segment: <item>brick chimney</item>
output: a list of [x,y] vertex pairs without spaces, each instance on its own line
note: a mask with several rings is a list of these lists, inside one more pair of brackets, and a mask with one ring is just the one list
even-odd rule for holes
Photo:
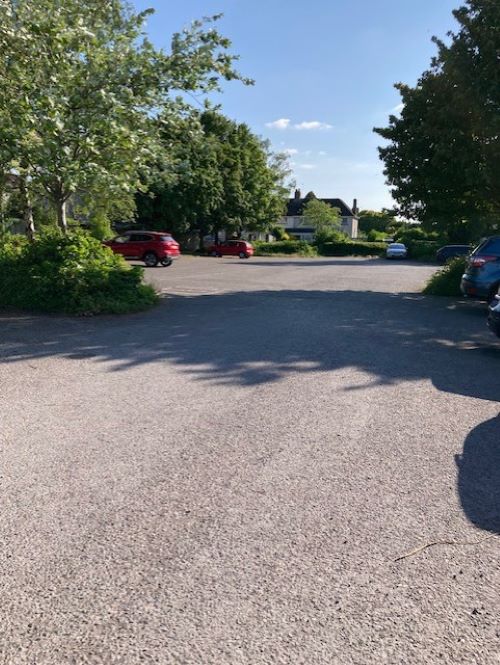
[[301,198],[301,191],[300,189],[296,189],[294,195],[294,199],[296,200],[300,200]]

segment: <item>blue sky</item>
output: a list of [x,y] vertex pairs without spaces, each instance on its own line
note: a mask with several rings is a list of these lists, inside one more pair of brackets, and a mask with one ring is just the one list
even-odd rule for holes
[[349,203],[356,197],[361,208],[379,209],[393,203],[384,179],[376,148],[381,140],[371,131],[372,127],[386,125],[388,116],[401,100],[392,85],[398,81],[414,84],[419,76],[428,66],[435,49],[431,41],[432,34],[442,37],[456,25],[451,12],[461,4],[460,0],[255,0],[185,0],[176,3],[163,0],[134,0],[138,11],[152,6],[157,12],[148,20],[148,33],[154,43],[168,50],[171,34],[197,18],[222,12],[224,16],[219,25],[219,30],[233,41],[232,51],[240,55],[239,70],[257,82],[249,88],[235,82],[226,85],[224,93],[218,100],[224,113],[235,120],[246,123],[258,134],[271,140],[275,150],[289,150],[296,180],[303,193],[313,189],[318,196],[340,197]]

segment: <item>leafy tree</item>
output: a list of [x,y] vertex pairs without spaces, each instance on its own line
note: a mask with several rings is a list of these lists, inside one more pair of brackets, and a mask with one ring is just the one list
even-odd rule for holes
[[0,143],[11,157],[24,166],[31,182],[42,187],[55,205],[59,224],[64,231],[67,227],[67,202],[76,191],[85,195],[106,191],[108,199],[119,198],[141,187],[140,170],[152,158],[157,138],[158,123],[153,119],[166,107],[170,107],[172,118],[178,105],[174,95],[175,91],[200,91],[205,93],[218,88],[220,79],[241,78],[234,68],[234,57],[228,53],[229,41],[221,36],[215,28],[203,22],[195,22],[191,28],[173,36],[171,52],[167,54],[154,48],[144,36],[144,23],[151,10],[137,14],[130,5],[120,0],[0,0]]
[[340,211],[336,208],[332,208],[329,204],[317,199],[314,194],[306,196],[307,201],[304,205],[302,214],[306,218],[308,223],[315,229],[315,235],[328,233],[334,231],[340,232],[341,222]]
[[204,235],[224,229],[231,234],[240,235],[244,229],[252,231],[269,228],[283,214],[288,188],[283,185],[289,171],[284,156],[272,154],[268,143],[255,136],[246,125],[236,123],[214,110],[207,110],[196,117],[191,114],[180,123],[169,124],[168,118],[163,127],[162,143],[165,156],[169,155],[173,161],[156,169],[156,181],[151,185],[149,194],[139,194],[137,198],[138,218],[140,222],[154,228],[166,228],[180,235],[196,231],[202,240]]
[[379,232],[386,232],[388,228],[395,220],[396,212],[388,209],[383,209],[382,211],[364,210],[360,211],[359,216],[359,230],[364,233],[368,233],[373,230]]
[[468,241],[491,229],[500,211],[500,162],[498,158],[500,134],[500,68],[497,61],[500,48],[500,4],[495,0],[467,0],[466,5],[453,12],[460,28],[457,34],[450,33],[451,42],[448,46],[435,38],[439,50],[429,69],[422,75],[415,88],[400,83],[395,86],[400,91],[404,105],[400,118],[390,115],[388,127],[374,130],[389,143],[379,149],[388,183],[393,187],[393,196],[398,203],[398,212],[408,218],[421,221],[425,229],[447,234],[452,241]]

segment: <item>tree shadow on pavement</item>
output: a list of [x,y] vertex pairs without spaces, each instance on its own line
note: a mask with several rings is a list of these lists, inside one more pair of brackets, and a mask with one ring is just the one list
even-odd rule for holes
[[90,359],[110,371],[123,371],[131,367],[157,364],[159,370],[174,367],[188,373],[196,380],[251,386],[277,381],[293,373],[320,373],[349,367],[361,369],[369,375],[363,386],[345,385],[345,390],[424,379],[430,380],[439,390],[489,400],[499,400],[498,364],[500,360],[500,346],[486,328],[485,321],[453,308],[454,301],[411,294],[397,294],[361,291],[261,290],[210,295],[170,296],[155,310],[134,316],[75,319],[58,317],[0,316],[0,364],[60,356],[69,359]]
[[458,470],[458,492],[463,510],[470,521],[479,528],[500,534],[500,415],[481,424],[472,430],[465,441],[462,454],[455,457]]

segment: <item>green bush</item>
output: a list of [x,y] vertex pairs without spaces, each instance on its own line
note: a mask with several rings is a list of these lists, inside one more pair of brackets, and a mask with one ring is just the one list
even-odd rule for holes
[[142,283],[143,269],[136,267],[129,269],[122,257],[116,255],[87,233],[81,230],[73,231],[64,236],[57,230],[51,230],[42,234],[32,243],[17,238],[5,239],[0,245],[0,307],[40,312],[74,314],[127,313],[147,308],[157,303],[157,295],[152,287]]
[[92,236],[97,239],[102,241],[113,237],[113,231],[112,231],[108,216],[104,210],[97,209],[90,215],[89,222],[89,229]]
[[374,242],[383,241],[386,237],[387,239],[387,233],[382,231],[378,231],[374,229],[373,229],[368,232],[366,237],[369,242]]
[[448,262],[442,269],[437,271],[429,280],[422,293],[429,295],[450,296],[461,296],[460,285],[461,277],[465,270],[467,261],[466,257],[456,257]]
[[345,242],[333,242],[325,243],[321,248],[321,254],[325,256],[379,256],[385,253],[387,245],[381,242],[375,243],[355,241],[349,241]]
[[264,256],[280,254],[284,254],[288,255],[297,254],[303,256],[316,256],[317,254],[316,248],[307,242],[300,240],[290,240],[286,241],[278,241],[269,243],[261,242],[256,242],[252,243],[254,247],[254,254],[257,256]]
[[411,240],[406,243],[408,250],[408,256],[413,259],[434,261],[437,250],[441,247],[441,242],[430,240]]
[[394,237],[396,241],[402,243],[407,244],[413,240],[428,240],[428,234],[418,225],[408,227],[400,228],[396,233]]
[[317,248],[319,254],[323,254],[322,249],[325,244],[332,242],[338,243],[347,242],[349,238],[346,234],[337,229],[328,228],[316,232],[314,244]]
[[288,234],[285,230],[284,227],[277,225],[271,229],[271,234],[275,237],[277,241],[286,241],[290,240],[290,236]]

